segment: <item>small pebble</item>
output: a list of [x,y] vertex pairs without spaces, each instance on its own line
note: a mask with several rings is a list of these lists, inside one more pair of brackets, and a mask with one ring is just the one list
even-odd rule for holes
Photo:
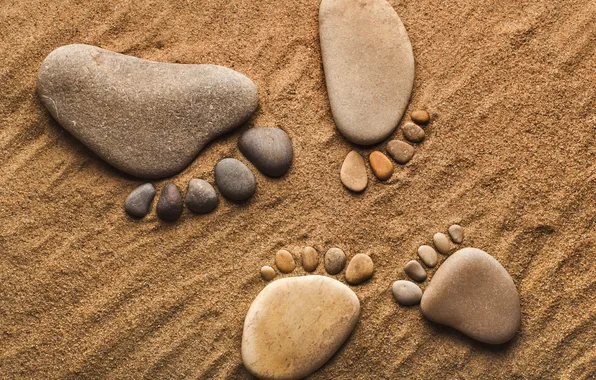
[[275,270],[270,266],[263,266],[260,271],[262,279],[266,281],[271,281],[276,275]]
[[414,110],[410,115],[411,119],[417,124],[421,125],[425,125],[429,123],[430,119],[430,116],[428,112],[424,110]]
[[418,143],[423,141],[425,137],[425,133],[423,129],[414,123],[409,122],[404,125],[402,129],[404,137],[408,140],[415,143]]
[[391,140],[387,145],[387,151],[390,156],[398,163],[403,165],[410,161],[413,156],[415,152],[415,148],[409,144],[403,141],[399,140]]
[[306,272],[311,272],[315,271],[319,264],[319,256],[317,250],[312,247],[308,246],[303,249],[302,256],[302,266]]
[[457,244],[461,244],[463,241],[464,237],[464,233],[463,229],[460,225],[456,224],[453,225],[448,228],[448,232],[453,242]]
[[142,218],[147,215],[150,209],[153,200],[156,194],[156,190],[154,186],[150,183],[146,183],[134,189],[128,196],[125,201],[124,207],[126,212],[131,216],[135,218]]
[[346,270],[345,278],[348,283],[352,285],[357,285],[366,281],[371,278],[374,270],[374,265],[372,259],[368,255],[360,253],[354,256],[350,261]]
[[293,147],[290,139],[286,132],[278,128],[262,127],[255,127],[244,132],[238,141],[238,145],[240,150],[254,165],[259,170],[266,175],[273,177],[279,177],[284,175],[290,167],[293,159]]
[[405,265],[404,270],[407,275],[414,280],[420,282],[424,281],[427,277],[427,274],[425,270],[419,262],[414,260],[411,260]]
[[393,174],[394,168],[392,163],[386,155],[379,151],[374,151],[369,155],[369,160],[372,170],[374,174],[379,180],[384,181],[390,178]]
[[428,267],[432,268],[436,266],[438,257],[437,258],[437,253],[433,247],[427,245],[423,245],[418,248],[418,255],[424,264]]
[[158,217],[163,220],[168,221],[174,221],[178,219],[181,215],[183,211],[183,200],[181,195],[176,185],[170,183],[165,185],[161,192],[156,208],[156,212]]
[[398,303],[404,306],[408,306],[418,304],[422,297],[423,293],[420,287],[414,283],[410,281],[404,280],[398,280],[393,283],[392,287],[392,291],[395,298]]
[[442,254],[446,254],[449,253],[450,249],[450,244],[449,240],[445,234],[438,232],[433,236],[433,243],[437,251]]
[[275,264],[279,270],[283,273],[290,273],[295,269],[296,265],[295,261],[292,255],[289,251],[285,250],[280,250],[276,253],[275,260]]
[[224,158],[215,166],[215,179],[217,186],[222,194],[227,198],[233,201],[243,201],[248,199],[255,193],[256,187],[256,180],[252,172],[245,164],[238,160],[233,158]]
[[329,274],[334,275],[340,273],[343,269],[345,265],[346,261],[346,256],[344,252],[340,249],[335,247],[329,249],[326,253],[324,259],[324,263],[325,269]]
[[206,181],[201,179],[191,179],[188,186],[185,199],[185,203],[188,209],[195,213],[204,214],[208,213],[215,209],[218,203],[218,198],[213,186]]
[[362,192],[367,186],[368,179],[364,160],[359,153],[355,151],[350,151],[346,157],[341,167],[340,176],[341,181],[345,187],[354,192]]

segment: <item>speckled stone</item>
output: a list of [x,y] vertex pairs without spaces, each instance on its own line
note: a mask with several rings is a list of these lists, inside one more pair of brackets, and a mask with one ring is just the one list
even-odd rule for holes
[[414,305],[419,303],[422,297],[423,293],[419,286],[414,283],[410,281],[404,280],[398,280],[393,283],[392,288],[392,292],[395,298],[398,303],[404,306],[409,306]]
[[161,192],[156,208],[157,216],[161,219],[167,221],[175,221],[180,217],[183,211],[183,202],[182,197],[176,185],[169,183],[164,186]]
[[326,272],[332,275],[335,275],[341,272],[345,266],[346,260],[346,255],[341,249],[333,247],[328,250],[325,255],[324,260],[324,264]]
[[146,183],[134,189],[128,196],[125,201],[124,207],[126,212],[132,217],[137,218],[142,218],[147,215],[150,209],[153,200],[156,194],[156,190],[154,186],[150,183]]
[[349,287],[334,279],[325,276],[311,275],[279,279],[268,284],[253,301],[245,318],[242,339],[241,355],[245,367],[253,376],[263,379],[300,379],[309,375],[325,364],[337,351],[347,339],[356,325],[360,312],[360,304],[357,296]]
[[410,260],[404,267],[404,271],[409,277],[418,282],[422,282],[423,281],[427,278],[427,274],[425,270],[419,262],[414,260]]
[[379,180],[384,181],[388,180],[392,175],[394,171],[393,165],[389,158],[379,151],[374,151],[369,155],[369,160],[372,170],[374,174]]
[[282,249],[277,252],[275,256],[275,264],[281,273],[289,273],[293,271],[296,267],[296,263],[294,259],[292,254],[288,251]]
[[216,184],[221,193],[227,198],[233,201],[243,201],[249,199],[255,193],[256,187],[256,180],[254,175],[251,171],[245,164],[238,160],[233,158],[224,158],[215,166],[215,178]]
[[410,161],[413,156],[415,152],[415,148],[409,144],[403,141],[399,140],[391,140],[387,145],[387,151],[390,156],[398,163],[403,165]]
[[420,125],[424,125],[428,124],[430,120],[430,116],[428,112],[424,110],[414,110],[410,115],[411,118],[413,122]]
[[437,251],[442,254],[447,254],[451,251],[451,246],[449,240],[445,234],[438,232],[433,235],[433,243]]
[[291,166],[293,158],[293,150],[292,143],[286,132],[278,128],[260,127],[255,127],[244,132],[238,141],[239,148],[246,158],[252,162],[255,167],[267,176],[276,177],[283,176]]
[[453,242],[457,244],[461,244],[463,242],[464,236],[464,232],[463,228],[459,225],[457,224],[453,224],[455,225],[450,226],[448,230],[448,232]]
[[402,128],[403,134],[406,139],[412,142],[417,143],[421,142],[425,139],[425,134],[424,129],[414,123],[408,122]]
[[260,271],[262,279],[266,281],[271,281],[276,275],[275,270],[270,266],[263,266]]
[[201,179],[190,179],[185,198],[185,203],[188,209],[195,213],[204,214],[211,212],[218,206],[218,197],[213,186],[206,181]]
[[316,249],[312,247],[308,246],[303,249],[302,254],[302,266],[306,272],[311,272],[315,271],[319,264],[319,255]]
[[421,309],[424,316],[432,321],[452,327],[476,340],[491,344],[500,344],[511,340],[515,335],[521,324],[521,311],[519,297],[515,284],[505,268],[495,259],[485,252],[475,248],[465,248],[456,252],[444,261],[434,275],[422,298]]
[[120,170],[135,176],[145,178],[166,178],[178,173],[192,161],[209,141],[236,128],[246,121],[258,107],[257,86],[247,77],[233,70],[216,65],[180,64],[155,62],[124,55],[89,45],[76,44],[59,47],[49,54],[42,64],[37,78],[37,91],[41,101],[52,115],[63,127],[100,157]]
[[344,186],[350,190],[356,192],[363,192],[367,186],[368,180],[365,163],[361,155],[355,151],[350,151],[346,157],[342,165],[340,173],[340,179]]
[[345,277],[347,282],[352,285],[357,285],[366,281],[372,277],[374,269],[374,265],[372,259],[368,255],[360,253],[355,255],[350,261],[347,267]]
[[436,266],[438,258],[437,253],[433,247],[427,245],[423,245],[418,248],[418,249],[417,253],[423,263],[428,267],[432,268]]

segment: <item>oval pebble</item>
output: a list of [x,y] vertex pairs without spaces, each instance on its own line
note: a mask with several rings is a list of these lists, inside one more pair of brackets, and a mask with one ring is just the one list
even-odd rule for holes
[[423,293],[420,287],[414,283],[410,281],[404,280],[398,280],[393,283],[392,287],[392,291],[395,298],[398,303],[404,306],[408,306],[418,304],[422,297]]
[[345,277],[347,282],[352,285],[357,285],[366,281],[371,278],[374,270],[374,265],[372,259],[368,255],[360,253],[354,256],[350,261],[347,267]]
[[334,275],[340,273],[343,269],[345,265],[346,261],[346,256],[344,252],[340,249],[335,247],[329,249],[326,253],[324,259],[324,263],[325,269],[329,274]]
[[404,267],[404,271],[409,277],[418,282],[422,282],[423,281],[427,278],[427,274],[425,270],[419,262],[415,260],[410,260]]
[[390,178],[393,174],[394,168],[392,163],[386,155],[379,151],[374,151],[369,155],[369,160],[372,170],[374,174],[379,180],[384,181]]
[[290,273],[295,269],[296,265],[295,261],[292,255],[289,251],[285,250],[280,250],[276,253],[275,260],[275,264],[279,270],[283,273]]
[[308,246],[303,249],[302,256],[302,266],[306,272],[311,272],[315,271],[319,264],[319,256],[317,250],[312,247]]
[[142,218],[147,215],[150,209],[153,200],[156,194],[156,190],[152,183],[146,183],[134,189],[128,196],[125,201],[124,207],[126,212],[131,216],[135,218]]
[[410,115],[411,119],[417,124],[422,125],[427,125],[430,120],[430,116],[428,112],[424,110],[414,110]]
[[450,244],[449,240],[445,234],[438,232],[433,236],[433,243],[437,251],[442,254],[446,254],[449,253],[450,249]]
[[178,219],[181,215],[183,211],[183,202],[182,197],[177,187],[173,183],[169,183],[164,186],[161,192],[156,208],[156,212],[158,217],[163,220],[168,221],[174,221]]
[[404,137],[408,140],[415,143],[418,143],[423,141],[425,137],[425,133],[423,129],[419,126],[413,123],[409,122],[404,125],[402,129]]
[[409,144],[403,141],[399,140],[391,140],[387,145],[387,151],[390,156],[398,163],[403,165],[410,161],[413,156],[415,152],[415,148]]
[[453,242],[457,244],[461,244],[463,241],[464,237],[464,233],[463,229],[460,225],[456,224],[453,225],[448,228],[448,232]]
[[354,192],[362,192],[367,186],[368,179],[367,177],[366,168],[364,160],[359,153],[355,151],[350,151],[346,157],[341,167],[340,176],[341,181],[345,187]]
[[260,271],[261,277],[266,281],[271,281],[276,275],[275,270],[270,266],[263,266]]
[[244,132],[238,141],[238,145],[240,150],[253,164],[259,170],[267,176],[276,177],[282,176],[287,172],[291,165],[293,158],[293,149],[291,141],[286,132],[278,128],[264,127],[255,127]]
[[253,174],[247,166],[239,160],[232,158],[224,158],[215,166],[215,179],[217,186],[222,194],[227,198],[233,201],[242,201],[246,200],[252,196],[256,189],[256,180]]
[[189,183],[185,198],[185,203],[188,209],[195,213],[204,214],[209,213],[217,207],[218,203],[218,198],[213,186],[203,179],[191,179]]
[[436,266],[438,257],[437,258],[437,253],[433,247],[427,245],[423,245],[418,248],[418,249],[417,253],[423,263],[428,267],[432,268]]

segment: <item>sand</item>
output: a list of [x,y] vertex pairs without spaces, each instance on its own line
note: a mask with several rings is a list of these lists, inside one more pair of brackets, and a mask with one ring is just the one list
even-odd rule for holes
[[[385,183],[376,182],[369,170],[369,188],[361,195],[350,194],[338,180],[342,161],[352,147],[335,129],[326,94],[318,41],[317,1],[149,1],[3,1],[0,12],[0,219],[0,377],[5,378],[250,378],[240,360],[242,324],[251,301],[265,285],[258,272],[262,265],[272,265],[276,251],[311,245],[322,252],[336,244],[349,254],[369,253],[375,262],[375,274],[369,282],[353,287],[362,304],[361,318],[348,342],[312,379],[429,378],[591,378],[596,373],[596,75],[596,7],[592,0],[548,1],[391,1],[409,31],[417,66],[414,92],[408,111],[426,107],[432,114],[427,137],[410,163]],[[260,109],[247,126],[210,144],[194,163],[172,181],[183,188],[193,176],[213,181],[213,166],[224,156],[243,159],[236,146],[240,132],[253,125],[283,127],[294,141],[295,163],[283,179],[270,179],[258,173],[256,196],[245,206],[222,201],[216,212],[203,217],[187,213],[174,225],[159,223],[154,212],[138,223],[123,212],[123,201],[140,182],[111,168],[51,120],[34,93],[38,65],[53,48],[69,43],[86,43],[147,59],[171,62],[220,64],[245,73],[259,85]],[[522,327],[514,340],[503,347],[489,347],[425,320],[416,307],[398,307],[390,293],[393,281],[405,278],[402,265],[416,257],[416,249],[455,222],[465,227],[465,246],[479,247],[495,256],[511,274],[522,298]],[[386,145],[359,150],[363,156]]]

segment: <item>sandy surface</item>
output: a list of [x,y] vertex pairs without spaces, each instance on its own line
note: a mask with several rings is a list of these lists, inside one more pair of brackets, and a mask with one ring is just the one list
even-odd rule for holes
[[[318,42],[317,1],[203,0],[158,1],[2,0],[0,7],[0,308],[0,377],[73,378],[249,378],[240,361],[242,323],[251,301],[264,285],[257,272],[262,265],[272,263],[276,249],[313,245],[322,251],[336,244],[349,254],[370,253],[377,266],[372,281],[353,288],[362,302],[362,316],[352,336],[335,357],[311,378],[317,379],[424,378],[589,378],[596,373],[596,63],[596,5],[592,0],[548,1],[487,0],[475,1],[391,1],[409,31],[417,63],[415,88],[409,110],[424,106],[434,115],[428,138],[417,150],[414,159],[387,183],[372,182],[364,195],[354,196],[343,188],[338,178],[342,159],[352,147],[334,128],[326,95]],[[113,170],[51,120],[34,94],[36,74],[42,59],[55,48],[68,43],[86,43],[156,61],[223,64],[249,75],[259,86],[260,108],[249,125],[278,126],[289,132],[295,146],[295,162],[289,174],[278,181],[259,174],[257,195],[245,206],[223,201],[215,213],[205,216],[185,215],[174,225],[161,224],[153,214],[140,222],[131,221],[121,209],[126,195],[141,182]],[[402,265],[415,256],[416,248],[455,221],[465,226],[465,245],[480,247],[495,256],[510,272],[521,294],[522,329],[512,343],[496,348],[476,343],[460,334],[425,321],[417,308],[398,308],[390,292],[392,281],[403,278]],[[243,159],[235,144],[241,130],[212,143],[189,168],[171,181],[184,188],[192,176],[212,180],[214,163],[225,155]]]

